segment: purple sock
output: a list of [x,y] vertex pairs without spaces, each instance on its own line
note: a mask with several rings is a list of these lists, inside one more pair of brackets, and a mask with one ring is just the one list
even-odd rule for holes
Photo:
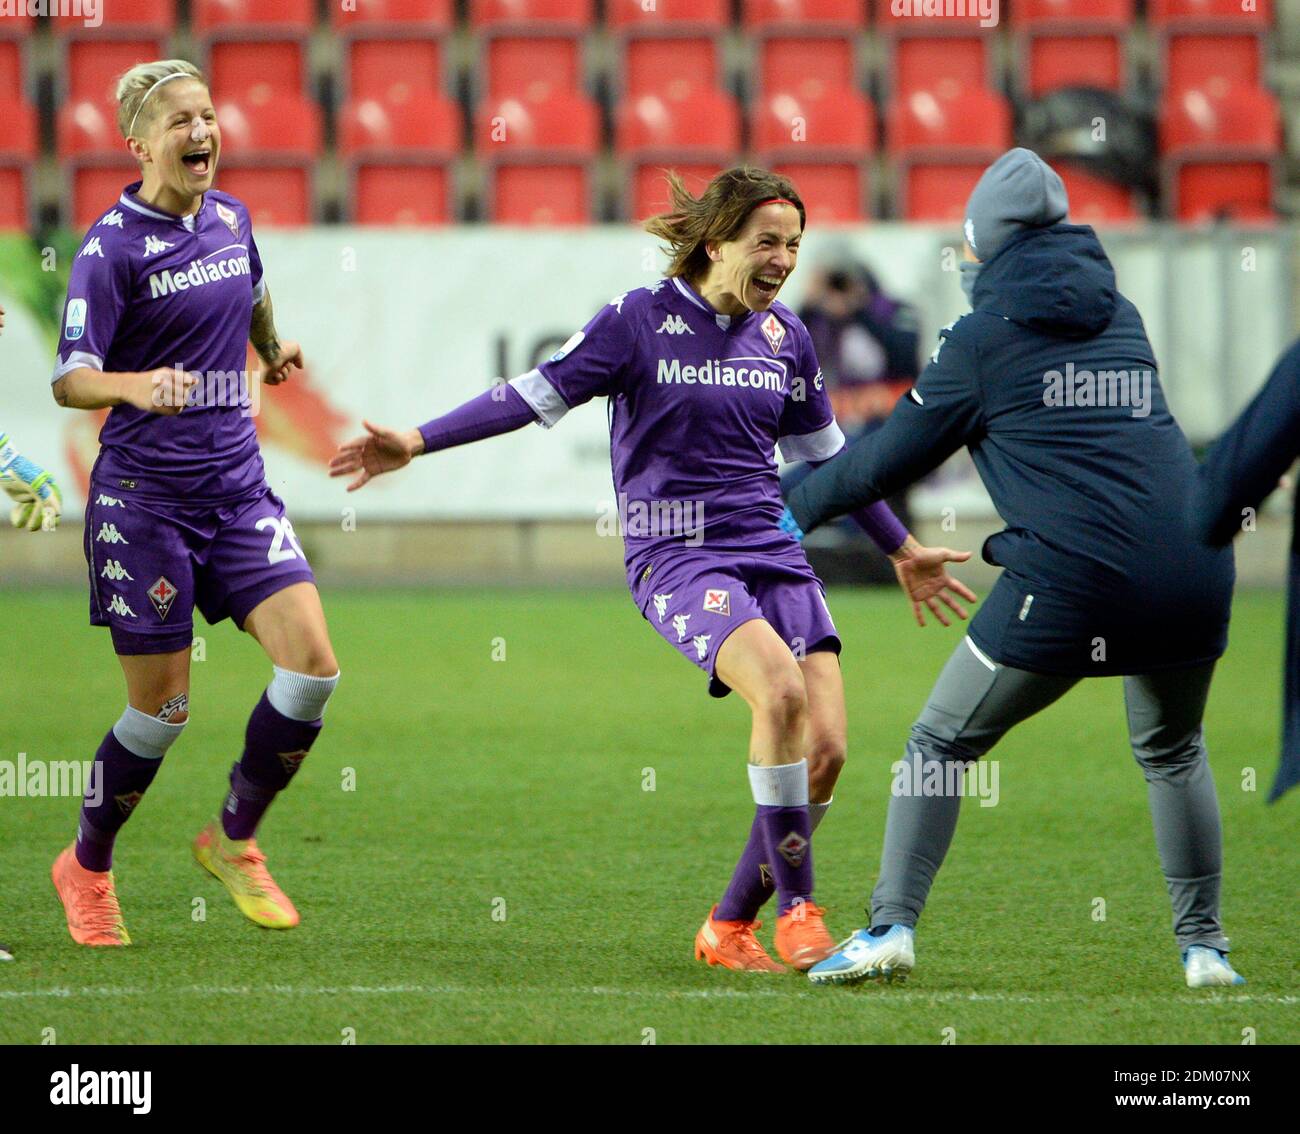
[[231,787],[222,814],[223,830],[228,838],[239,840],[251,838],[267,809],[277,794],[286,787],[307,755],[322,727],[322,720],[306,721],[293,720],[276,710],[264,691],[247,724],[245,748],[241,760],[232,766],[230,781]]
[[[776,890],[761,822],[756,815],[748,840],[715,915],[718,920],[753,920]],[[810,824],[814,833],[830,806],[831,801],[809,804]]]
[[720,921],[753,921],[762,906],[771,896],[774,890],[762,823],[756,815],[747,842],[727,888],[714,916]]
[[809,809],[807,804],[796,806],[771,806],[758,804],[756,824],[761,826],[777,893],[780,914],[786,913],[799,901],[811,901],[813,890],[813,871]]
[[110,728],[98,749],[81,811],[75,850],[77,861],[87,870],[103,872],[111,869],[114,843],[118,832],[130,816],[159,770],[162,760],[138,756],[125,747]]

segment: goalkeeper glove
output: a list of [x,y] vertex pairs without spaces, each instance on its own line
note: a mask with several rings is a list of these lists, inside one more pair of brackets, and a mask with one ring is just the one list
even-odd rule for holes
[[53,531],[57,526],[61,513],[61,493],[49,473],[18,452],[7,436],[0,435],[0,485],[15,502],[9,517],[14,527],[31,531]]
[[779,525],[780,529],[798,541],[802,541],[805,535],[788,507],[784,509]]

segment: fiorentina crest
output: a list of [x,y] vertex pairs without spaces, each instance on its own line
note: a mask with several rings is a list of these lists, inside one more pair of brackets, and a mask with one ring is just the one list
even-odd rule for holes
[[139,791],[134,791],[122,795],[118,795],[114,797],[119,809],[123,815],[128,816],[131,814],[142,798],[143,793]]
[[276,753],[286,774],[293,775],[308,754],[307,749]]
[[178,592],[164,576],[160,576],[146,593],[158,614],[160,620],[165,620]]
[[768,342],[774,354],[778,353],[786,333],[784,325],[770,312],[760,325],[761,330]]
[[802,865],[808,848],[808,841],[796,831],[790,831],[775,848],[791,866],[796,868]]
[[729,592],[725,589],[706,589],[703,602],[703,611],[729,616],[730,612],[729,603]]
[[218,216],[226,225],[231,231],[233,236],[239,238],[239,223],[236,214],[228,207],[218,202],[215,205],[215,209]]

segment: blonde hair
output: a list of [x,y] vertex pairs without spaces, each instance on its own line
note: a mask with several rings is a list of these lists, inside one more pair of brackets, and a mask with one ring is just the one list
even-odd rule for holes
[[[124,138],[130,138],[146,104],[152,102],[155,88],[168,79],[181,76],[194,79],[206,85],[206,81],[199,68],[187,60],[171,59],[136,64],[120,76],[116,84],[117,118],[119,129]],[[152,119],[152,106],[149,113],[144,113],[143,120],[146,124]]]
[[671,203],[669,211],[645,220],[644,227],[649,233],[665,240],[670,258],[669,276],[697,279],[707,272],[710,264],[706,248],[707,240],[728,241],[735,239],[756,207],[773,199],[786,200],[795,206],[799,213],[801,230],[806,223],[805,207],[792,182],[783,176],[763,169],[741,166],[718,173],[698,198],[692,195],[677,172],[667,171]]

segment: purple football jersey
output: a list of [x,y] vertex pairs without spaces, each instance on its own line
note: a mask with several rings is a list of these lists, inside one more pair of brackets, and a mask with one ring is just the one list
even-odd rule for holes
[[72,264],[54,379],[83,366],[107,372],[140,372],[170,365],[203,375],[180,415],[162,416],[125,405],[114,406],[100,434],[101,450],[94,473],[99,481],[130,480],[141,497],[214,501],[236,499],[259,490],[265,476],[252,417],[256,395],[246,371],[246,350],[253,304],[263,295],[262,267],[245,205],[224,193],[208,191],[197,214],[181,218],[140,202],[138,182],[126,188],[117,203],[91,226]]
[[720,315],[684,281],[673,278],[616,297],[546,362],[511,382],[548,428],[572,408],[602,394],[610,398],[612,467],[630,579],[645,559],[670,545],[759,554],[790,551],[794,542],[778,527],[783,508],[774,450],[779,442],[785,460],[826,460],[843,448],[844,438],[834,418],[809,334],[792,310],[776,301],[768,312]]

